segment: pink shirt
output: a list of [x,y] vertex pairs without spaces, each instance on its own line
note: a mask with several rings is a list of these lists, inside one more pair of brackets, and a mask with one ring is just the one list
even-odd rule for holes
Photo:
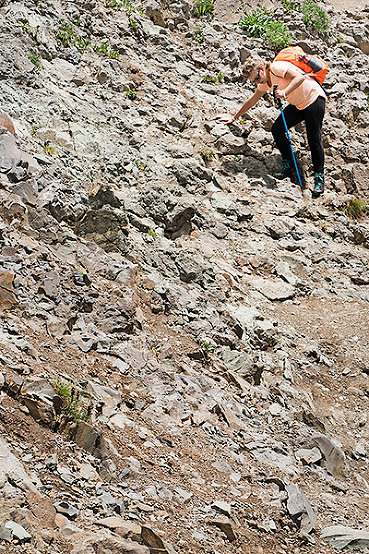
[[[290,94],[286,98],[289,103],[295,106],[301,111],[313,103],[320,96],[326,99],[326,96],[320,84],[312,77],[306,76],[301,84]],[[279,90],[284,90],[290,84],[290,80],[284,78],[287,71],[291,68],[304,75],[306,74],[299,68],[289,62],[283,61],[272,62],[270,66],[270,78],[272,82],[271,88],[267,83],[262,83],[256,88],[263,93],[268,90],[272,90],[273,86],[278,85]]]

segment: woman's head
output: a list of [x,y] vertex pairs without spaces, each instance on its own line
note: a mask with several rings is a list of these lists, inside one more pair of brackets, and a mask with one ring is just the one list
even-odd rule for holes
[[266,68],[266,64],[263,60],[255,58],[248,58],[245,62],[242,67],[242,72],[244,79],[249,80],[254,84],[259,84],[261,81]]

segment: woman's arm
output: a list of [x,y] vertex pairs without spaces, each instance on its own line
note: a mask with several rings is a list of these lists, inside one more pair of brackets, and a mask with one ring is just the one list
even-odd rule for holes
[[252,96],[247,100],[244,103],[234,116],[228,116],[220,118],[218,122],[223,122],[226,124],[234,123],[234,121],[240,117],[256,104],[263,95],[264,95],[265,91],[260,91],[256,89]]

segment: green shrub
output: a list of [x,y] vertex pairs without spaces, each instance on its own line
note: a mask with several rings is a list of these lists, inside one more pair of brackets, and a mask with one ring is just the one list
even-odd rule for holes
[[329,20],[327,15],[325,11],[318,4],[316,0],[304,0],[302,8],[303,18],[305,25],[311,28],[318,34],[323,34],[329,27]]
[[196,17],[200,17],[204,16],[211,17],[214,15],[214,0],[195,0],[195,13]]
[[301,7],[299,2],[294,0],[282,0],[282,3],[284,10],[287,14],[291,14],[294,11],[301,11]]
[[346,204],[343,210],[346,215],[352,219],[360,219],[364,217],[369,215],[369,204],[366,200],[359,198],[351,198]]
[[291,44],[291,37],[287,27],[281,20],[275,19],[272,12],[263,7],[259,7],[252,10],[245,14],[243,18],[241,18],[238,24],[241,28],[249,37],[264,38],[269,42],[271,46],[277,50],[287,47]]
[[63,400],[62,413],[67,416],[68,419],[72,421],[78,421],[80,420],[87,421],[89,416],[89,409],[85,409],[81,404],[80,395],[79,393],[72,384],[63,382],[58,380],[55,384],[55,387],[58,394]]
[[270,23],[272,19],[271,13],[264,7],[260,7],[252,10],[245,14],[243,18],[238,23],[242,30],[250,37],[254,37],[259,38],[263,36],[266,28]]

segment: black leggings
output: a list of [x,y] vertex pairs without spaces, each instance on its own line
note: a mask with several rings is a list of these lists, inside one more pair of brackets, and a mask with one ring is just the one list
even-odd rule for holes
[[[289,103],[283,111],[288,129],[305,120],[307,136],[310,149],[314,172],[323,173],[324,167],[324,151],[322,143],[321,132],[322,124],[325,111],[325,99],[319,95],[316,101],[303,110],[299,110],[294,106]],[[272,126],[272,133],[277,146],[281,153],[283,159],[292,160],[291,148],[287,137],[284,123],[281,114]]]

